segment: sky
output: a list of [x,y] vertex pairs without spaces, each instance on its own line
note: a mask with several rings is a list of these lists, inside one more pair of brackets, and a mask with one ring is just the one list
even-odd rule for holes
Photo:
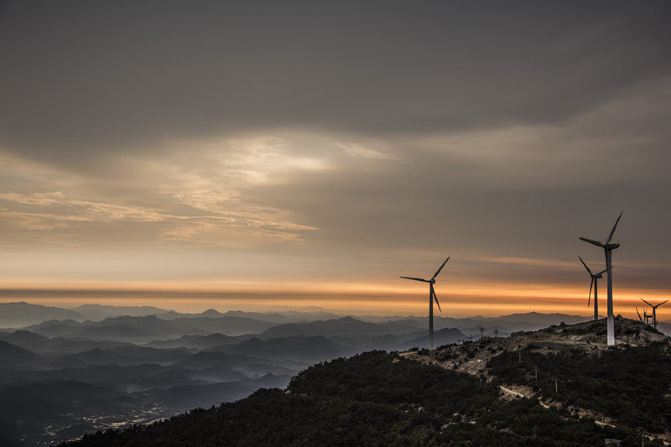
[[70,305],[86,302],[151,304],[183,310],[213,308],[261,310],[315,306],[344,313],[425,314],[427,293],[422,284],[400,280],[399,275],[430,276],[447,256],[452,256],[436,285],[444,316],[491,315],[531,311],[587,314],[588,277],[576,258],[579,254],[595,269],[603,268],[603,253],[576,238],[605,238],[620,211],[625,211],[616,235],[623,245],[614,254],[615,311],[631,316],[638,298],[661,299],[671,295],[671,208],[669,204],[671,156],[671,4],[667,1],[509,2],[302,1],[42,1],[0,1],[0,300]]

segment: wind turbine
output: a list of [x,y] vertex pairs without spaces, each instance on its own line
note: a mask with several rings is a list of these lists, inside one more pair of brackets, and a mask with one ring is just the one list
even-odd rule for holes
[[636,311],[639,319],[640,321],[647,325],[651,316],[647,314],[646,310],[644,308],[643,315],[642,317],[641,315],[637,307],[636,306]]
[[579,255],[579,259],[590,276],[590,289],[588,297],[588,306],[589,308],[592,291],[592,287],[594,290],[594,320],[598,320],[598,279],[602,279],[602,274],[607,271],[605,270],[597,273],[593,273],[581,257]]
[[606,261],[607,281],[607,346],[615,346],[614,322],[613,307],[612,284],[612,251],[620,247],[620,243],[611,243],[614,233],[623,213],[621,212],[604,243],[595,240],[582,237],[578,238],[583,241],[604,249]]
[[653,305],[647,301],[643,299],[641,299],[642,301],[652,308],[652,312],[653,327],[657,328],[657,317],[656,313],[657,309],[658,308],[670,300],[666,300],[662,302],[655,305]]
[[436,277],[439,275],[445,264],[449,261],[450,257],[448,257],[439,268],[435,273],[429,280],[421,278],[401,276],[400,278],[422,282],[429,283],[429,338],[430,348],[433,348],[434,340],[433,317],[433,305],[434,299],[438,307],[441,312],[442,311],[441,307],[434,289],[434,285],[436,281]]

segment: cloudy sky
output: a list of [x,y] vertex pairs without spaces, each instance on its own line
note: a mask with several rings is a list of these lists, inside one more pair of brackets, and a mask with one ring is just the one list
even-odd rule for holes
[[206,307],[256,309],[317,306],[351,313],[425,313],[425,292],[420,284],[401,281],[398,275],[430,275],[448,254],[452,256],[437,288],[446,315],[495,314],[534,310],[589,314],[586,301],[589,279],[576,259],[579,254],[599,269],[604,255],[576,237],[604,238],[621,209],[625,213],[616,236],[623,244],[615,255],[616,312],[630,313],[638,296],[657,298],[671,295],[671,57],[670,1],[516,2],[311,1],[299,2],[112,1],[0,2],[0,299],[69,304],[82,302],[147,303],[192,310]]

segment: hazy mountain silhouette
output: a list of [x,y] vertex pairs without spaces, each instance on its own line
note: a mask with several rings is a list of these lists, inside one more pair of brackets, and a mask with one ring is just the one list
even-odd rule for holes
[[51,345],[45,349],[46,352],[57,353],[75,353],[87,351],[95,349],[111,349],[125,347],[131,347],[135,345],[133,343],[105,340],[89,340],[78,338],[74,339],[59,337],[51,338]]
[[215,333],[217,334],[202,335],[185,335],[176,339],[162,340],[156,340],[147,344],[147,346],[159,348],[178,348],[180,347],[204,350],[218,346],[229,344],[233,344],[250,339],[255,336],[250,334],[237,336],[231,336]]
[[343,354],[341,347],[326,338],[322,336],[313,336],[311,337],[300,335],[298,336],[268,339],[252,338],[237,344],[220,346],[210,349],[220,352],[281,360],[290,359],[300,361],[309,361],[313,362],[333,358]]
[[11,367],[35,365],[42,361],[42,358],[38,355],[28,350],[4,341],[0,341],[0,367]]
[[217,368],[231,368],[244,373],[250,377],[256,377],[267,374],[281,375],[292,374],[305,365],[302,363],[297,363],[287,359],[280,361],[274,359],[255,357],[237,354],[230,354],[213,351],[203,351],[191,355],[175,364],[175,366],[184,369],[196,369],[217,372]]
[[28,350],[39,352],[40,351],[48,350],[52,343],[50,338],[24,330],[18,330],[10,333],[0,333],[0,340],[2,340]]
[[92,321],[78,322],[72,320],[56,321],[48,321],[25,329],[43,335],[53,337],[84,338],[91,340],[111,340],[128,342],[139,341],[149,341],[155,338],[177,336],[181,334],[180,329],[170,322],[158,318],[154,315],[142,317],[120,317],[108,318],[96,322]]
[[77,332],[83,323],[70,319],[64,320],[48,320],[23,328],[28,331],[49,337],[71,337],[77,334]]
[[74,308],[75,311],[82,315],[87,320],[101,320],[106,318],[126,316],[140,316],[159,315],[169,312],[169,310],[151,306],[115,306],[96,304],[84,304]]
[[55,307],[31,304],[24,302],[13,302],[11,303],[0,303],[0,327],[9,328],[18,328],[43,322],[48,320],[83,319],[83,315],[76,311]]
[[261,361],[261,359],[244,355],[234,354],[229,354],[213,351],[206,351],[189,355],[185,358],[177,363],[177,365],[183,368],[202,368],[216,366],[223,366],[234,367]]
[[108,318],[98,321],[89,321],[79,322],[72,320],[53,320],[27,327],[26,330],[39,334],[51,337],[85,338],[91,340],[110,340],[126,342],[146,343],[161,339],[167,339],[179,337],[186,334],[193,335],[204,335],[212,333],[221,333],[227,335],[236,335],[259,332],[271,327],[272,323],[237,317],[181,317],[170,320],[166,320],[153,315],[140,317],[132,317],[128,316]]
[[315,336],[360,335],[374,335],[400,333],[405,333],[417,331],[417,327],[413,325],[407,325],[400,322],[393,322],[375,323],[367,322],[350,317],[344,317],[337,319],[299,323],[290,323],[275,326],[267,330],[262,334],[265,338],[278,337],[288,337],[301,335],[306,336]]
[[[434,332],[434,345],[437,346],[455,343],[466,340],[466,335],[457,329],[451,328],[444,328]],[[430,346],[428,333],[426,334],[399,344],[398,349],[407,349],[412,347],[427,348]]]
[[194,334],[201,333],[209,334],[216,333],[233,336],[251,333],[259,333],[273,326],[272,322],[257,320],[243,317],[227,316],[211,316],[209,317],[182,317],[171,320],[171,323],[175,324],[183,334],[188,333]]
[[187,351],[183,349],[157,349],[132,345],[108,349],[100,349],[98,348],[88,351],[65,355],[51,362],[51,367],[67,367],[114,364],[119,365],[136,365],[146,363],[162,364],[164,365],[178,362],[192,355]]
[[129,343],[100,340],[74,339],[59,337],[55,337],[51,338],[24,330],[18,330],[10,333],[0,333],[0,339],[29,350],[39,353],[72,353],[81,352],[97,348],[102,349],[107,349],[126,346],[134,346]]

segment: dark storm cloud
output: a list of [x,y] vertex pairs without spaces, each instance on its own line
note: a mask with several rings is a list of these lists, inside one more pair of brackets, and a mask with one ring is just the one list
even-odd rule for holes
[[364,134],[417,133],[533,123],[553,123],[583,112],[641,82],[671,74],[670,51],[669,2],[386,2],[276,2],[76,1],[42,2],[3,2],[0,18],[0,145],[22,155],[70,165],[114,151],[151,146],[156,140],[233,133],[253,129],[297,127]]

